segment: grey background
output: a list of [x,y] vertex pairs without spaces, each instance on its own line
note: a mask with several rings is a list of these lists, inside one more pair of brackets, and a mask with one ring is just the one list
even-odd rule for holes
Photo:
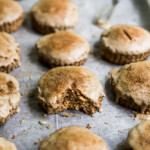
[[[102,11],[105,6],[111,2],[110,0],[73,0],[79,7],[80,18],[80,22],[76,28],[76,32],[87,38],[94,53],[89,55],[87,62],[83,65],[87,68],[91,70],[97,75],[103,86],[106,96],[104,97],[102,105],[103,113],[95,112],[95,119],[81,112],[72,110],[65,111],[76,115],[75,119],[71,116],[67,118],[60,117],[62,113],[55,115],[48,115],[45,119],[43,116],[44,112],[38,105],[36,100],[36,96],[32,98],[28,97],[28,92],[32,90],[34,93],[38,81],[41,75],[50,69],[38,62],[35,45],[36,41],[42,36],[35,32],[34,32],[31,26],[30,16],[30,12],[31,8],[38,0],[23,0],[18,2],[23,6],[25,13],[25,22],[20,30],[12,34],[17,40],[20,43],[22,52],[22,66],[9,74],[11,74],[17,77],[20,83],[21,93],[25,93],[25,96],[22,97],[20,105],[21,111],[17,114],[12,116],[5,124],[0,127],[0,135],[10,140],[15,143],[19,150],[36,150],[38,146],[33,144],[37,139],[45,137],[53,132],[59,128],[73,125],[77,125],[86,127],[88,123],[92,124],[91,130],[99,135],[104,139],[111,150],[123,150],[128,131],[135,125],[139,122],[130,117],[132,111],[119,105],[115,104],[115,97],[110,86],[109,81],[107,78],[108,73],[111,69],[121,66],[114,65],[102,59],[99,53],[99,47],[98,45],[99,37],[92,37],[94,33],[98,32],[100,37],[103,30],[98,28],[92,24],[93,19]],[[145,0],[121,0],[113,16],[112,23],[113,25],[118,24],[126,24],[137,25],[150,29],[149,19],[150,17],[149,12],[149,8]],[[39,123],[39,120],[44,120],[48,122],[48,124],[52,124],[52,128],[47,130],[46,125],[41,126]],[[13,135],[19,135],[24,129],[26,132],[15,139],[11,139]],[[27,120],[27,124],[20,124],[20,120]],[[28,89],[26,86],[26,83],[30,83],[31,85]],[[30,80],[30,75],[32,75],[34,79]],[[104,123],[108,122],[108,124]]]

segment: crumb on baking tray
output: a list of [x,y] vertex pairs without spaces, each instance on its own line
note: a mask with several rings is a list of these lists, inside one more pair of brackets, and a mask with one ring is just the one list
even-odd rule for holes
[[49,129],[53,126],[50,124],[45,128]]
[[21,124],[27,123],[27,120],[21,120],[20,123]]
[[88,130],[89,129],[93,126],[92,125],[90,122],[87,126]]
[[44,118],[48,117],[47,116],[47,114],[43,114]]
[[68,117],[73,114],[71,113],[64,113],[60,115],[63,117]]
[[41,140],[40,138],[34,142],[35,145],[42,142],[42,138]]
[[99,108],[99,112],[102,113],[103,111],[103,109],[101,108]]
[[40,120],[39,123],[40,125],[44,125],[48,123],[47,122],[42,120]]
[[93,118],[96,116],[93,114],[90,116]]

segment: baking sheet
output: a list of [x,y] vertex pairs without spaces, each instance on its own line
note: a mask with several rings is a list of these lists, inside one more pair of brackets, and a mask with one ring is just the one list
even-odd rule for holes
[[[11,74],[17,77],[20,83],[21,93],[26,95],[22,97],[20,105],[21,110],[20,113],[13,115],[4,125],[0,127],[0,135],[6,138],[15,143],[19,150],[36,150],[40,144],[33,144],[40,138],[44,138],[59,128],[73,125],[77,125],[86,127],[89,123],[93,124],[91,130],[96,133],[104,139],[111,150],[120,150],[124,149],[125,142],[127,135],[128,131],[135,125],[140,122],[129,116],[132,115],[132,110],[120,106],[115,103],[115,97],[111,89],[108,78],[108,72],[112,69],[116,67],[121,67],[107,62],[101,58],[98,45],[99,37],[93,37],[94,34],[97,33],[101,34],[103,30],[98,28],[92,24],[93,19],[100,13],[106,5],[110,4],[111,0],[73,0],[79,7],[80,18],[80,22],[76,28],[76,32],[87,38],[94,53],[89,55],[88,61],[83,66],[93,71],[97,75],[103,86],[106,95],[103,100],[102,107],[103,111],[102,113],[96,112],[94,118],[83,113],[78,111],[72,110],[68,110],[64,112],[71,113],[77,115],[73,119],[73,114],[69,117],[65,118],[61,116],[62,113],[55,115],[48,115],[45,119],[43,116],[44,112],[38,105],[36,99],[36,95],[33,97],[28,97],[28,92],[31,91],[35,92],[36,86],[40,76],[50,69],[38,62],[36,50],[35,45],[36,41],[42,36],[35,32],[34,32],[31,26],[31,24],[29,12],[31,8],[38,0],[23,0],[18,2],[24,7],[25,13],[25,21],[23,27],[18,31],[12,34],[21,45],[22,55],[22,66],[9,74]],[[127,24],[138,25],[150,30],[150,26],[149,19],[150,18],[149,9],[146,0],[121,0],[117,7],[112,19],[112,24]],[[48,122],[48,124],[43,126],[39,124],[40,119]],[[20,124],[20,120],[27,120],[27,123]],[[45,127],[49,124],[53,125],[52,128],[48,129]],[[16,139],[12,139],[13,135],[17,135]]]

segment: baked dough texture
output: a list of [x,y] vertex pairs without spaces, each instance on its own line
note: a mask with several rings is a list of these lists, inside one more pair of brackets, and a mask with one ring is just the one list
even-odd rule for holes
[[66,31],[61,31],[53,34],[49,34],[43,37],[38,41],[36,45],[37,47],[39,60],[47,64],[51,67],[61,66],[74,65],[81,65],[80,61],[81,62],[84,63],[87,58],[90,51],[90,48],[87,40],[82,37],[74,32]]
[[126,145],[126,150],[150,150],[150,121],[144,121],[140,123],[133,128],[132,129],[129,133],[127,138]]
[[144,114],[150,114],[150,71],[150,62],[148,61],[143,61],[141,62],[133,63],[126,65],[119,69],[116,69],[111,72],[111,85],[116,95],[116,102],[120,104],[130,108],[138,111]]
[[89,130],[83,127],[75,126],[71,126],[73,127],[68,127],[62,128],[58,130],[49,136],[45,138],[39,148],[39,150],[108,150],[108,148],[105,142],[98,136],[93,133]]
[[4,123],[5,121],[9,119],[12,114],[13,116],[13,114],[18,112],[19,108],[18,110],[18,105],[20,101],[20,97],[19,84],[16,78],[12,76],[5,73],[2,73],[1,71],[0,76],[0,125]]
[[38,83],[37,90],[37,95],[39,104],[46,110],[48,114],[58,113],[64,110],[69,109],[74,109],[78,110],[80,109],[84,111],[85,113],[89,114],[94,113],[97,109],[101,107],[102,100],[104,95],[102,86],[101,85],[98,79],[94,73],[83,67],[69,66],[65,67],[58,67],[50,70],[41,77]]

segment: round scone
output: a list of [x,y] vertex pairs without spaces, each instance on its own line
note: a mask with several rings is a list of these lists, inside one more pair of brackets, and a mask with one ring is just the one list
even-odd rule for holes
[[62,66],[72,65],[77,66],[82,65],[86,60],[90,51],[90,48],[88,43],[86,39],[85,39],[79,35],[73,32],[67,31],[61,31],[56,33],[47,35],[43,37],[38,41],[36,45],[37,47],[39,60],[47,64],[51,67]]
[[0,150],[17,150],[16,146],[14,146],[16,145],[7,140],[1,137],[0,138]]
[[69,0],[40,0],[32,9],[32,23],[35,30],[40,33],[45,34],[55,32],[62,30],[71,30],[77,25],[79,18],[79,16],[77,10],[77,6]]
[[0,125],[4,123],[4,122],[10,118],[10,116],[19,111],[18,105],[20,101],[20,97],[19,84],[16,78],[8,74],[4,73],[1,72],[0,75]]
[[116,95],[116,102],[120,104],[130,108],[138,111],[144,114],[150,114],[150,100],[149,102],[150,96],[150,62],[148,61],[142,61],[140,62],[139,62],[128,64],[124,66],[120,69],[115,69],[112,71],[111,72],[111,85]]
[[40,146],[38,150],[108,150],[108,148],[105,142],[100,137],[96,135],[86,128],[77,126],[71,126],[73,127],[68,127],[62,128],[53,133],[44,139]]
[[20,51],[20,47],[18,43],[16,41],[14,37],[13,37],[9,34],[5,32],[0,32],[0,72],[7,72],[7,73],[11,71],[15,68],[20,66],[21,65],[20,58],[21,60],[20,56],[21,57]]
[[126,145],[126,150],[150,150],[150,121],[144,121],[140,123],[133,128],[132,129],[129,133],[127,138]]
[[107,60],[113,63],[118,64],[128,64],[128,63],[140,61],[145,59],[148,57],[150,50],[150,33],[144,29],[139,27],[126,25],[116,25],[118,26],[114,26],[107,30],[103,32],[103,33],[100,40],[100,52],[103,57]]
[[104,95],[102,86],[101,85],[98,79],[94,73],[83,67],[69,66],[65,67],[58,67],[50,70],[41,77],[38,83],[37,90],[37,96],[39,104],[46,110],[48,114],[51,114],[58,113],[64,110],[69,109],[74,109],[79,110],[79,109],[83,110],[86,114],[90,114],[95,112],[97,109],[101,107],[102,100]]
[[9,33],[18,30],[21,25],[22,25],[24,13],[23,14],[23,10],[19,3],[13,0],[0,0],[0,31],[4,31]]

